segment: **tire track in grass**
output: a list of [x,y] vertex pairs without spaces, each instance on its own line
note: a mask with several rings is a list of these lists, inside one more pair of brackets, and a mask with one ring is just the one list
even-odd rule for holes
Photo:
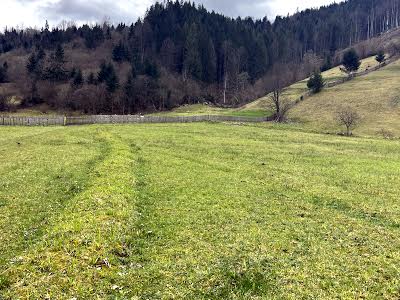
[[2,291],[4,299],[59,299],[116,298],[124,293],[124,279],[126,259],[129,255],[129,245],[132,235],[130,231],[137,217],[135,213],[135,194],[134,189],[135,179],[132,172],[135,162],[131,147],[122,140],[106,130],[99,133],[101,138],[105,140],[109,149],[108,156],[91,172],[89,187],[72,199],[57,223],[44,234],[41,242],[27,252],[12,266],[2,275],[7,279],[7,284]]
[[[25,165],[25,169],[14,166],[13,172],[0,172],[0,176],[5,173],[9,179],[0,179],[0,188],[4,186],[4,193],[0,192],[0,213],[2,217],[0,221],[0,273],[9,267],[6,264],[12,264],[23,251],[27,251],[37,243],[45,232],[62,213],[64,209],[73,198],[84,189],[87,184],[87,179],[84,175],[91,172],[99,161],[103,160],[108,150],[103,146],[103,141],[95,136],[89,143],[96,142],[97,152],[79,152],[79,148],[74,148],[78,154],[87,154],[89,159],[73,161],[69,164],[65,164],[65,160],[72,157],[63,158],[58,161],[51,160],[61,154],[58,148],[44,158],[30,157],[32,161],[32,166]],[[75,137],[74,133],[68,132],[68,136],[64,137],[66,146]],[[45,159],[49,159],[49,166],[42,165]],[[26,150],[21,150],[21,155],[26,155]],[[19,157],[12,157],[16,161],[20,161]],[[2,285],[2,279],[0,274],[0,289]],[[32,168],[36,172],[31,172]]]
[[[192,240],[187,240],[187,250],[183,240],[182,226],[186,226],[188,230],[193,230],[193,234],[201,236],[205,232],[194,230],[196,225],[187,220],[178,220],[186,211],[174,196],[172,182],[165,180],[164,176],[154,170],[158,167],[178,181],[185,176],[184,164],[190,169],[190,165],[199,166],[199,160],[190,160],[184,155],[177,155],[174,150],[157,149],[146,144],[143,152],[138,155],[136,171],[137,200],[136,205],[139,217],[136,223],[136,237],[132,247],[134,251],[129,259],[128,279],[131,289],[126,295],[128,299],[257,299],[263,295],[271,295],[270,299],[275,299],[273,294],[280,294],[278,284],[279,280],[278,275],[274,273],[275,263],[262,256],[255,258],[244,250],[229,252],[223,245],[222,250],[218,249],[219,245],[215,245],[217,252],[227,250],[225,254],[210,253],[210,265],[205,268],[197,259],[191,260],[192,255],[196,256],[195,251],[204,258],[204,252],[215,252],[212,249],[204,248],[203,240],[197,245],[192,245]],[[215,162],[213,170],[222,176],[228,176],[226,169]],[[168,163],[162,164],[162,160],[179,161],[182,165],[173,163],[173,168]],[[149,153],[157,153],[157,160]],[[186,189],[187,194],[192,187],[188,185]],[[193,214],[193,220],[199,217]],[[173,215],[178,219],[169,219]],[[191,209],[196,209],[195,202]],[[176,200],[175,204],[167,202]],[[201,170],[197,175],[203,174]],[[176,174],[170,174],[174,170]],[[196,197],[190,201],[196,201]]]

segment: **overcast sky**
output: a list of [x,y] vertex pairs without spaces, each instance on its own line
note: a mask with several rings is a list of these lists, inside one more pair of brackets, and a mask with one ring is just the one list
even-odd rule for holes
[[[44,20],[48,19],[51,26],[57,25],[61,20],[73,20],[79,23],[86,22],[96,22],[103,21],[106,17],[115,23],[122,22],[130,23],[134,21],[139,17],[144,15],[146,10],[155,0],[0,0],[0,29],[10,26],[18,26],[23,27],[34,26],[43,27]],[[243,16],[251,16],[257,18],[261,18],[266,15],[271,19],[278,15],[286,15],[289,13],[293,13],[298,9],[302,9],[310,7],[316,7],[334,2],[334,0],[195,0],[196,2],[204,4],[208,9],[217,11],[232,17]]]

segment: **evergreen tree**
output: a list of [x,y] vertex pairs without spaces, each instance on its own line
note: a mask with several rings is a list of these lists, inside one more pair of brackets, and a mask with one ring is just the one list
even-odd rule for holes
[[0,66],[0,83],[4,83],[7,82],[7,76],[8,78],[7,71],[8,67],[4,67],[4,65],[2,66]]
[[30,75],[36,80],[40,79],[43,75],[43,62],[44,64],[42,57],[39,52],[38,54],[33,53],[29,56],[28,61],[26,67],[28,74]]
[[198,31],[197,26],[194,22],[186,31],[187,31],[186,35],[186,39],[184,47],[183,62],[183,72],[197,79],[201,79],[202,73],[202,68],[199,50],[198,39]]
[[357,72],[361,64],[360,59],[355,49],[350,49],[344,54],[342,63],[347,73]]
[[88,77],[87,80],[87,84],[91,85],[95,85],[96,83],[96,81],[95,76],[93,72],[91,72]]
[[132,64],[131,69],[130,75],[131,75],[134,80],[137,76],[137,74],[134,64]]
[[75,67],[74,66],[70,72],[70,76],[69,74],[70,78],[70,79],[74,79],[77,73],[77,68]]
[[111,40],[112,39],[111,30],[109,26],[107,26],[106,34],[105,38],[108,40]]
[[44,48],[40,48],[38,51],[37,56],[36,56],[38,61],[39,61],[43,60],[46,56],[46,54],[44,50],[42,49]]
[[208,83],[212,83],[216,81],[217,73],[217,61],[214,44],[212,40],[210,38],[207,43],[203,49],[202,54],[202,64],[204,67],[202,76],[202,80]]
[[28,61],[26,67],[27,70],[29,74],[33,74],[36,70],[38,62],[35,54],[33,53],[29,56]]
[[157,80],[160,76],[159,70],[157,64],[154,63],[149,60],[146,60],[145,63],[144,72],[145,70],[145,75],[146,75],[152,78]]
[[58,45],[54,54],[54,61],[60,64],[64,64],[65,62],[65,55],[63,47],[60,45]]
[[119,44],[114,47],[112,53],[113,60],[119,63],[120,63],[129,59],[129,58],[126,47],[123,44],[121,40],[119,43]]
[[332,60],[332,56],[330,55],[328,55],[325,60],[323,66],[321,68],[321,72],[324,72],[328,70],[332,69],[333,65]]
[[67,79],[68,79],[69,72],[65,69],[65,63],[66,63],[64,51],[63,47],[60,45],[58,45],[54,53],[51,55],[49,63],[45,71],[44,78],[45,79],[56,82],[63,81]]
[[100,66],[100,70],[97,77],[97,81],[100,83],[101,83],[105,82],[108,78],[110,73],[110,64],[105,64],[107,63],[103,61]]
[[386,58],[385,54],[383,50],[380,50],[376,56],[375,58],[378,63],[380,64],[384,62]]
[[85,42],[86,47],[90,49],[94,49],[101,45],[104,41],[104,34],[103,30],[100,26],[96,25],[95,27],[91,28],[90,27],[86,25],[84,32],[84,36]]
[[266,71],[267,69],[267,59],[268,55],[265,43],[262,38],[263,37],[258,37],[255,41],[253,46],[249,49],[249,74],[253,83],[256,79],[260,78]]
[[112,64],[109,64],[108,69],[108,75],[105,82],[106,82],[106,88],[108,93],[113,94],[119,87],[119,81],[116,73],[114,68]]
[[127,80],[125,84],[123,89],[124,91],[124,106],[129,114],[136,111],[135,102],[134,100],[135,96],[134,77],[133,78],[132,74],[128,74]]
[[320,72],[314,72],[311,76],[307,83],[307,87],[314,93],[318,93],[323,89],[324,85],[325,85],[324,80]]
[[83,75],[82,76],[82,72],[79,68],[76,72],[76,73],[73,79],[72,84],[75,88],[78,88],[82,86],[84,82]]

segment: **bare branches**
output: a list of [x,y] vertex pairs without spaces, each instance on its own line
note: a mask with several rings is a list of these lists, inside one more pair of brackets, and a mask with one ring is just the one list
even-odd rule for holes
[[286,121],[287,119],[287,115],[289,111],[293,106],[288,99],[281,95],[283,90],[278,88],[279,89],[276,89],[270,94],[269,99],[270,97],[269,108],[274,112],[275,120],[275,121],[281,123]]
[[346,127],[346,136],[351,136],[352,134],[352,130],[356,127],[360,120],[360,117],[358,113],[350,107],[345,107],[338,111],[337,114],[337,119],[339,124]]
[[289,110],[293,107],[293,103],[288,100],[283,94],[283,89],[289,85],[291,72],[283,66],[276,66],[273,71],[274,75],[271,82],[273,90],[269,96],[269,101],[268,108],[273,111],[275,117],[275,121],[281,123],[286,121]]

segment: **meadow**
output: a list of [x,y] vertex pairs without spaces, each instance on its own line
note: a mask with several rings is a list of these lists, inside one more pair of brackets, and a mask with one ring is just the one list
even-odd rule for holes
[[384,134],[389,136],[400,137],[400,83],[398,76],[400,69],[400,61],[397,60],[386,67],[332,88],[324,89],[321,93],[308,98],[297,106],[290,114],[290,118],[303,124],[303,127],[309,129],[321,132],[334,132],[337,125],[336,117],[337,111],[344,107],[349,107],[358,113],[361,119],[355,134],[362,135],[374,136]]
[[30,128],[20,127],[0,128],[0,270],[0,299],[398,299],[400,295],[400,207],[398,201],[400,194],[399,176],[400,162],[399,142],[373,138],[351,138],[303,132],[292,126],[267,124],[260,125],[199,123],[195,124],[169,124]]

